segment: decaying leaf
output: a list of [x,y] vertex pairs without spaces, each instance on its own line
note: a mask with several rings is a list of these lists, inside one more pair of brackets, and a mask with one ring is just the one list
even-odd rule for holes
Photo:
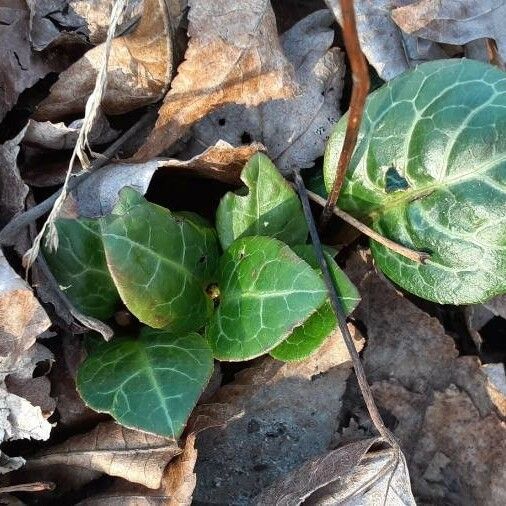
[[223,139],[235,146],[240,146],[247,138],[261,142],[266,146],[268,155],[282,172],[288,173],[293,168],[305,168],[314,165],[314,160],[323,155],[325,143],[335,122],[339,117],[339,101],[341,96],[345,67],[343,55],[338,48],[331,48],[334,38],[334,32],[331,26],[334,20],[333,14],[326,10],[320,10],[303,19],[287,32],[281,36],[280,40],[286,56],[295,69],[295,77],[300,90],[295,98],[264,103],[255,108],[249,108],[239,105],[227,106],[207,116],[193,128],[193,139],[189,149],[190,154],[200,152],[203,146],[211,146],[219,139]]
[[[385,80],[389,80],[415,65],[424,61],[447,57],[446,53],[438,46],[432,42],[407,35],[398,28],[392,19],[391,14],[392,10],[400,5],[408,5],[414,0],[355,0],[354,5],[356,14],[357,28],[361,47],[370,64],[374,67],[380,77]],[[329,8],[334,12],[341,23],[340,0],[325,0]]]
[[[94,45],[104,42],[109,24],[110,16],[114,0],[27,0],[30,11],[30,41],[35,50],[40,51],[53,44],[62,44],[74,42],[90,43]],[[141,15],[143,0],[130,0],[127,4],[117,29],[120,34],[132,25]]]
[[149,160],[173,144],[189,127],[209,113],[221,106],[232,103],[254,106],[269,100],[289,98],[294,92],[291,67],[284,56],[279,43],[274,15],[269,0],[246,0],[239,3],[235,0],[223,0],[219,2],[209,2],[205,0],[189,0],[189,45],[182,63],[160,110],[157,122],[145,145],[134,155],[136,160]]
[[[54,402],[49,396],[49,381],[44,377],[32,379],[34,369],[38,363],[52,360],[52,353],[45,347],[37,343],[20,356],[13,355],[0,359],[0,442],[21,439],[29,439],[48,440],[52,426],[47,420],[54,410]],[[20,468],[24,463],[24,459],[17,457],[11,458],[0,452],[0,466],[3,472],[8,472]],[[15,393],[24,393],[30,400],[23,398]],[[36,402],[41,405],[34,405],[31,401]],[[44,413],[40,406],[45,406]],[[10,385],[13,385],[13,393]]]
[[43,57],[33,52],[28,41],[29,19],[29,13],[23,0],[2,0],[0,6],[0,122],[4,118],[6,113],[12,108],[21,92],[37,83],[37,81],[58,68],[62,65],[61,56],[59,62],[54,58]]
[[[222,387],[211,401],[215,406],[226,405],[231,409],[244,412],[243,417],[230,421],[225,428],[211,428],[201,434],[197,445],[199,456],[196,468],[198,479],[194,500],[206,503],[248,503],[266,486],[312,457],[326,452],[330,443],[333,424],[341,409],[341,399],[352,367],[343,340],[335,334],[313,355],[303,362],[284,364],[269,357],[260,358],[252,367],[237,374],[233,382]],[[361,348],[363,341],[354,327],[350,326],[357,348]]]
[[482,38],[490,38],[495,40],[499,53],[504,59],[506,55],[506,32],[504,28],[504,20],[506,16],[506,3],[501,0],[461,0],[457,2],[452,0],[419,0],[393,9],[391,15],[394,22],[406,33],[441,43],[460,45]]
[[22,180],[17,163],[17,159],[20,149],[19,145],[24,136],[26,127],[14,138],[0,145],[0,226],[2,227],[18,213],[25,209],[25,200],[29,191],[27,186]]
[[50,327],[51,322],[30,288],[26,283],[12,268],[8,263],[2,252],[0,250],[0,357],[9,357],[14,360],[18,358],[35,343],[35,338]]
[[[123,113],[159,100],[164,94],[170,82],[173,70],[172,57],[172,26],[165,0],[145,0],[142,18],[137,27],[130,33],[113,39],[110,52],[107,76],[107,87],[101,105],[105,113],[116,114]],[[83,57],[61,74],[58,81],[54,84],[48,97],[42,101],[33,118],[40,121],[54,121],[73,114],[79,114],[83,112],[88,98],[94,88],[96,79],[105,51],[105,43],[87,52]]]
[[[501,375],[494,383],[488,370],[481,365],[477,357],[459,356],[452,339],[446,333],[441,324],[403,297],[385,280],[376,274],[370,263],[357,255],[349,259],[346,271],[358,286],[363,298],[355,313],[356,317],[367,328],[368,342],[363,361],[378,407],[395,419],[393,430],[406,456],[415,495],[427,503],[460,502],[464,496],[473,504],[500,504],[506,495],[504,459],[506,424],[500,419],[505,400],[500,387]],[[353,400],[355,417],[363,423],[361,408]]]
[[90,218],[103,216],[110,213],[117,201],[120,190],[126,186],[132,187],[141,194],[145,194],[148,188],[154,173],[159,169],[198,175],[204,177],[217,179],[224,182],[237,184],[240,180],[240,172],[248,160],[257,152],[266,149],[260,144],[254,143],[236,148],[223,141],[218,141],[215,145],[189,160],[178,160],[170,158],[159,158],[144,163],[136,164],[125,163],[108,165],[93,173],[74,190],[72,198],[77,202],[79,215]]
[[380,504],[414,506],[415,502],[411,490],[407,466],[403,455],[398,449],[389,447],[377,450],[370,450],[375,445],[381,444],[381,438],[372,438],[349,444],[308,462],[262,493],[254,502],[259,506],[266,506],[274,504],[278,506],[295,506],[301,503],[315,505],[358,504],[366,506],[376,506]]
[[117,476],[153,489],[159,488],[166,465],[173,457],[181,452],[174,440],[152,435],[122,427],[113,422],[106,422],[100,424],[88,434],[74,436],[63,443],[55,446],[29,459],[28,464],[33,469],[50,465],[61,464],[83,467],[100,471],[113,476]]
[[215,144],[209,147],[201,153],[194,156],[188,160],[181,161],[174,159],[160,160],[158,166],[170,168],[177,172],[183,172],[187,174],[193,174],[208,178],[216,179],[223,182],[233,184],[239,184],[240,180],[240,174],[244,166],[247,162],[255,153],[265,151],[266,148],[261,144],[256,142],[236,147],[222,140],[218,140]]
[[[63,123],[39,122],[33,120],[29,120],[23,139],[23,144],[34,148],[49,150],[69,150],[73,149],[76,143],[83,120],[72,121],[68,126]],[[104,144],[111,142],[118,137],[119,132],[111,127],[104,115],[98,115],[97,120],[94,124],[89,140],[91,145]]]
[[163,489],[168,497],[170,498],[166,504],[169,506],[191,506],[193,493],[196,485],[197,479],[194,469],[197,458],[197,451],[195,447],[196,434],[190,434],[186,439],[184,448],[182,453],[175,458],[168,466],[164,474],[163,481]]

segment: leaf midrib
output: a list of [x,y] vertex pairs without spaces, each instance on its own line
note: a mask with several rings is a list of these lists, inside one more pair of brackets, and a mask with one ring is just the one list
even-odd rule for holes
[[172,267],[181,272],[188,277],[192,278],[198,285],[200,282],[197,276],[192,272],[183,264],[169,258],[156,253],[153,249],[149,248],[141,243],[133,240],[128,237],[112,233],[104,233],[103,236],[106,237],[111,237],[116,239],[125,241],[129,242],[133,246],[137,246],[138,248]]
[[[450,187],[454,184],[460,183],[472,179],[480,174],[489,170],[501,162],[506,162],[506,154],[503,153],[490,159],[480,165],[477,169],[445,179],[431,183],[413,190],[405,190],[399,195],[385,199],[382,203],[368,213],[373,219],[393,208],[398,207],[410,202],[421,198],[427,196],[440,189]],[[506,193],[506,189],[503,191]]]

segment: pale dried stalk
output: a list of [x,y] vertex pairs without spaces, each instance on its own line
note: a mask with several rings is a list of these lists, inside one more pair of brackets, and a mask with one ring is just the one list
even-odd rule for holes
[[47,231],[46,244],[49,250],[56,250],[58,246],[58,235],[54,223],[68,194],[68,188],[76,157],[80,159],[81,165],[84,169],[90,168],[90,160],[86,152],[89,147],[89,136],[100,108],[100,104],[107,85],[107,72],[111,46],[119,21],[129,0],[116,0],[111,13],[103,57],[95,83],[95,87],[86,104],[84,120],[75,146],[71,157],[61,192],[56,200],[48,217],[34,241],[32,247],[24,254],[23,263],[27,270],[31,267],[38,255],[42,239]]
[[[336,206],[333,210],[333,214],[340,218],[370,238],[381,244],[387,248],[413,261],[420,263],[424,263],[431,256],[427,253],[413,250],[397,243],[383,236]],[[308,190],[306,191],[310,199],[321,206],[325,206],[325,199],[314,193]]]

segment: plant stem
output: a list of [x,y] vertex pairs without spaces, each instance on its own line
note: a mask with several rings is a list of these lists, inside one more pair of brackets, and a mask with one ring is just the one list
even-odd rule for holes
[[[383,236],[355,218],[337,207],[334,207],[333,214],[337,216],[367,236],[391,250],[413,261],[420,263],[424,263],[430,256],[428,253],[416,251],[399,244]],[[309,198],[320,205],[325,206],[325,199],[314,193],[306,189]]]
[[351,358],[360,389],[373,424],[381,436],[385,438],[395,449],[399,447],[393,436],[384,424],[376,405],[361,362],[346,322],[346,315],[343,309],[334,284],[331,277],[328,265],[324,257],[323,250],[311,211],[307,191],[299,172],[295,169],[293,172],[296,188],[302,203],[304,213],[309,230],[315,253],[328,291],[331,304],[337,319],[340,330]]
[[[103,154],[92,163],[90,170],[72,178],[69,182],[68,191],[72,191],[74,189],[94,171],[96,171],[110,161],[120,148],[144,127],[154,120],[155,115],[153,109],[149,109],[140,119],[105,150]],[[21,230],[51,210],[52,207],[63,190],[60,189],[51,196],[37,205],[15,217],[0,232],[0,245],[7,246],[13,245],[16,241]]]
[[6,493],[19,492],[34,492],[50,490],[54,490],[55,486],[54,482],[32,482],[34,483],[29,483],[14,485],[10,486],[0,487],[0,494]]
[[354,9],[353,0],[340,0],[342,19],[342,28],[344,41],[351,67],[353,83],[351,99],[348,114],[348,121],[343,145],[338,162],[334,182],[320,219],[320,230],[324,230],[328,223],[338,199],[349,163],[356,145],[361,121],[366,99],[370,85],[367,63],[361,49],[357,31]]

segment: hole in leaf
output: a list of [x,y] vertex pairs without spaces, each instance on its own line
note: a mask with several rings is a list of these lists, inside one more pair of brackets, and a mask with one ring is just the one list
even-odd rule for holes
[[250,144],[252,141],[252,136],[246,131],[242,133],[241,138],[241,143],[244,144]]
[[225,118],[221,118],[218,120],[218,124],[221,126],[224,126],[226,124],[226,120]]
[[409,188],[409,184],[405,178],[392,166],[387,171],[385,175],[385,189],[387,193],[392,193],[392,192],[405,190]]

